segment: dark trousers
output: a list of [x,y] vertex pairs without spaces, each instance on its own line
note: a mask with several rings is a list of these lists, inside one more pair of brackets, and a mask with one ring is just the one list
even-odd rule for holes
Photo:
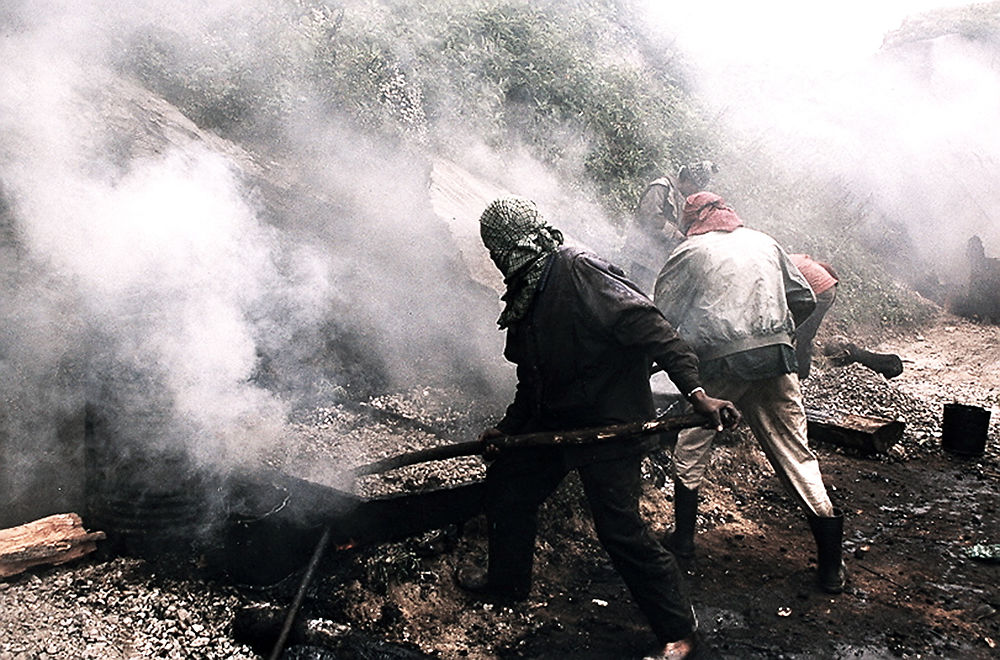
[[[638,510],[641,455],[634,455],[577,467],[590,507],[596,534],[661,644],[689,637],[697,625],[675,557],[653,538]],[[499,457],[487,469],[487,515],[489,523],[489,581],[495,585],[525,592],[530,586],[539,506],[557,487],[572,467],[566,461],[565,453],[558,447],[508,453]]]
[[837,287],[836,285],[816,296],[816,307],[803,323],[795,329],[795,352],[799,379],[803,380],[809,376],[812,361],[813,341],[824,317],[835,301]]

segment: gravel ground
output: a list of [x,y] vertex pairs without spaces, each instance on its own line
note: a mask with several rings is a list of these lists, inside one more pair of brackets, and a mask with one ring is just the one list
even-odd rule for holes
[[[195,547],[189,557],[159,557],[153,562],[131,557],[104,558],[96,554],[65,566],[43,567],[0,581],[0,660],[186,658],[235,659],[260,657],[249,647],[233,641],[232,624],[236,611],[275,598],[277,607],[286,607],[293,597],[288,583],[264,592],[235,587],[203,570],[202,547]],[[478,458],[470,457],[398,469],[384,476],[375,475],[353,482],[344,475],[351,466],[410,451],[473,438],[486,419],[470,405],[458,409],[448,402],[462,399],[454,392],[424,389],[382,397],[362,403],[346,402],[298,412],[281,443],[262,462],[302,478],[369,497],[482,479],[485,465]]]
[[890,449],[885,459],[906,460],[939,451],[941,434],[940,427],[941,408],[939,402],[915,397],[902,390],[894,383],[858,364],[817,373],[803,384],[803,395],[807,405],[820,410],[846,412],[902,421],[905,425],[902,440]]
[[[474,525],[468,541],[440,535],[340,554],[336,563],[327,564],[309,600],[341,628],[397,640],[415,657],[462,658],[551,657],[552,644],[573,643],[575,657],[606,658],[606,648],[636,634],[635,612],[618,603],[621,588],[610,569],[599,562],[600,550],[587,536],[540,537],[539,597],[521,608],[470,607],[450,585],[445,570],[472,548],[483,549]],[[254,649],[234,641],[232,627],[235,614],[248,606],[287,607],[296,585],[284,583],[266,591],[237,588],[204,567],[200,554],[154,560],[102,556],[100,552],[64,566],[40,567],[0,582],[0,660],[39,660],[49,658],[257,658]],[[907,489],[906,477],[890,486],[888,474],[925,459],[947,468],[952,462],[940,449],[941,406],[949,401],[974,402],[994,409],[987,455],[961,465],[968,483],[993,483],[1000,477],[998,387],[1000,331],[948,318],[921,335],[886,343],[880,350],[899,352],[907,366],[903,376],[889,381],[856,365],[836,369],[820,362],[804,388],[807,404],[907,421],[903,439],[887,456],[832,461],[841,487]],[[364,403],[326,407],[302,414],[291,427],[287,443],[268,459],[273,464],[333,482],[350,465],[448,441],[470,439],[487,418],[482,410],[442,402],[460,400],[451,393],[424,390]],[[739,437],[722,444],[713,465],[716,495],[710,495],[699,525],[720,544],[749,541],[772,509],[779,521],[789,516],[766,465]],[[926,595],[928,616],[953,620],[953,629],[975,634],[955,649],[983,648],[986,653],[960,657],[989,657],[996,635],[985,631],[998,614],[988,598],[979,596],[977,619],[961,630],[958,614],[931,602],[938,594]],[[383,484],[392,489],[464,480],[481,474],[482,464],[473,459],[436,464],[432,473],[402,470]],[[882,579],[868,575],[868,600],[844,611],[864,626],[879,586],[890,588],[882,598],[895,603],[895,585],[908,577],[884,572]],[[925,651],[950,632],[942,628],[926,641],[893,642],[896,657],[949,657]],[[836,616],[828,608],[803,620],[775,619],[767,626],[801,625],[788,635],[815,634],[816,622]],[[736,657],[776,657],[773,645],[756,654],[750,642],[738,642],[739,630],[729,630]],[[713,590],[732,588],[732,578],[718,584],[702,577],[698,602],[717,607]],[[546,515],[548,522],[566,522],[577,502],[556,499]],[[662,530],[670,494],[655,489],[651,513]],[[850,541],[859,547],[873,547],[869,558],[892,547],[866,539]],[[812,606],[795,586],[788,597],[798,611]],[[955,537],[967,544],[992,538],[977,532]],[[866,648],[849,645],[839,657],[855,657]],[[781,543],[794,550],[801,539],[798,532]],[[895,534],[917,529],[901,518]],[[347,454],[345,438],[364,447]],[[316,467],[333,463],[338,468],[326,475]],[[751,565],[746,580],[763,570]],[[781,526],[770,528],[770,534],[785,534]],[[882,516],[902,515],[886,508]]]
[[469,426],[469,419],[483,419],[467,406],[459,409],[448,405],[447,401],[460,400],[459,393],[425,389],[414,392],[376,398],[362,405],[344,404],[313,409],[297,415],[280,450],[270,457],[270,464],[302,478],[370,497],[469,482],[483,477],[483,462],[476,457],[460,458],[441,463],[430,463],[404,467],[385,474],[367,476],[354,481],[345,476],[345,471],[354,466],[417,450],[475,439],[479,429]]
[[[139,559],[119,557],[105,561],[93,558],[65,566],[39,569],[0,582],[0,660],[25,660],[159,658],[249,659],[257,657],[249,648],[233,642],[229,630],[234,613],[244,600],[233,588],[192,577],[163,577],[153,564]],[[177,565],[168,568],[176,574]]]

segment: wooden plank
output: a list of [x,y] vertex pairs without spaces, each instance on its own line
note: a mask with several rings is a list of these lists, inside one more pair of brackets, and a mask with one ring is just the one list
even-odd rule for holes
[[885,453],[902,438],[905,424],[901,421],[834,411],[823,411],[807,408],[808,435],[811,439],[861,451],[868,454]]

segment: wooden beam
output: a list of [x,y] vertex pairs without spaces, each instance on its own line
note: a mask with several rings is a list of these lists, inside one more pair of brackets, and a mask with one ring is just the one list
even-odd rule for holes
[[847,448],[855,449],[867,454],[885,453],[902,438],[905,424],[901,421],[841,412],[806,409],[809,438]]

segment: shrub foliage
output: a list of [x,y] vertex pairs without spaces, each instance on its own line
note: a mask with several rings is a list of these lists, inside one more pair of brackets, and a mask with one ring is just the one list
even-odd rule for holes
[[631,0],[586,0],[534,2],[523,0],[441,0],[431,3],[300,0],[269,0],[253,10],[253,20],[240,29],[228,20],[195,33],[152,29],[126,37],[118,65],[178,106],[198,124],[234,139],[266,144],[285,120],[308,113],[355,124],[357,129],[386,136],[417,149],[446,154],[463,150],[473,138],[500,150],[522,145],[566,180],[568,187],[597,191],[598,201],[618,223],[629,215],[648,180],[691,160],[708,158],[720,162],[727,173],[727,195],[750,225],[770,232],[792,250],[809,252],[840,265],[848,293],[833,314],[844,324],[919,323],[929,312],[891,280],[870,240],[871,213],[844,193],[836,181],[791,175],[760,150],[712,123],[687,81],[691,77],[683,56],[664,38],[644,26]]

